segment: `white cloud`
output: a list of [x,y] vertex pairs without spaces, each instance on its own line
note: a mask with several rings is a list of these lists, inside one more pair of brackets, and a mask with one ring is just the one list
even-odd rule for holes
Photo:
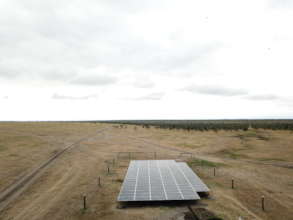
[[163,98],[164,94],[165,93],[160,92],[159,93],[155,93],[147,94],[147,95],[135,98],[134,100],[161,100]]
[[208,95],[225,96],[234,96],[245,95],[249,93],[244,89],[232,88],[227,88],[215,85],[193,85],[183,88],[183,90],[184,90],[196,93]]
[[93,86],[98,86],[102,85],[102,86],[115,83],[116,81],[116,79],[112,77],[106,76],[100,75],[102,76],[96,75],[92,75],[94,76],[82,76],[74,79],[69,82],[72,84],[82,85]]
[[266,101],[277,100],[281,99],[281,97],[274,95],[268,94],[264,94],[262,95],[255,95],[249,96],[246,98],[253,100],[259,101],[263,100]]
[[[71,1],[57,0],[42,2],[35,0],[1,0],[0,5],[0,94],[7,94],[8,99],[1,98],[0,120],[28,119],[80,119],[143,118],[203,118],[292,117],[292,70],[293,32],[291,26],[293,19],[292,0],[263,0],[257,1],[225,0],[221,1],[159,0],[140,1],[130,0],[120,1],[104,0],[75,0]],[[25,103],[26,108],[21,113],[13,111]],[[99,99],[87,98],[92,94],[99,94]],[[36,107],[36,103],[43,103],[46,107]],[[215,111],[221,103],[225,103],[219,111]],[[51,110],[65,108],[60,113]],[[230,111],[232,104],[235,111]],[[78,107],[81,101],[83,107]],[[119,112],[112,110],[119,108]]]
[[293,6],[293,2],[290,0],[269,0],[269,4],[270,3],[272,7],[278,8],[289,9],[287,8],[291,9]]
[[99,96],[95,95],[79,96],[70,96],[56,93],[54,95],[53,93],[52,99],[67,100],[87,100],[92,98],[96,98]]

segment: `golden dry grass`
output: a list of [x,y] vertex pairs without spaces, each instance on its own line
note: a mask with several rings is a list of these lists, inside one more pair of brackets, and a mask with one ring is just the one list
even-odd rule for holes
[[[292,219],[293,195],[293,132],[285,131],[251,130],[247,131],[209,131],[203,132],[197,131],[167,130],[152,128],[148,129],[139,127],[129,126],[123,129],[115,128],[111,125],[83,123],[1,123],[0,128],[0,191],[10,184],[21,175],[34,167],[54,153],[83,137],[93,134],[101,128],[108,128],[104,132],[84,141],[74,148],[59,158],[16,200],[5,210],[0,215],[0,219],[155,219],[174,219],[187,211],[186,207],[163,206],[133,207],[122,209],[117,208],[116,199],[128,165],[128,155],[112,164],[113,158],[117,157],[117,152],[150,152],[146,154],[132,154],[133,159],[152,159],[155,151],[158,159],[180,159],[188,161],[211,189],[211,199],[203,199],[198,206],[203,206],[225,219],[236,219],[241,216],[245,219]],[[87,195],[89,208],[83,212],[81,198],[83,194]],[[261,211],[260,199],[263,194],[266,200],[266,212]],[[189,159],[189,154],[181,155],[182,152],[192,152],[195,159]],[[99,175],[102,179],[102,187],[97,187],[97,179]],[[111,169],[110,175],[105,171],[108,163]],[[231,179],[235,180],[235,189],[231,189]],[[213,171],[216,166],[216,175],[214,178]]]

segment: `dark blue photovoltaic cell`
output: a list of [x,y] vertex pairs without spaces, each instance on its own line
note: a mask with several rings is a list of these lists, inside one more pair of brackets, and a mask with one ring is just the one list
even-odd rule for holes
[[134,160],[136,161],[131,161],[128,169],[118,197],[118,201],[149,201],[172,200],[196,200],[200,199],[197,193],[198,192],[210,191],[205,185],[187,165],[186,163],[178,163],[173,160]]

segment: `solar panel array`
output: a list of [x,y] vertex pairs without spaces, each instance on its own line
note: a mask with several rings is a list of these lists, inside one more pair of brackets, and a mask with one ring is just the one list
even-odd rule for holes
[[118,201],[151,201],[174,200],[196,200],[200,199],[198,192],[206,192],[210,190],[208,188],[200,179],[189,167],[186,163],[182,162],[178,163],[173,160],[135,160],[131,161],[118,197]]

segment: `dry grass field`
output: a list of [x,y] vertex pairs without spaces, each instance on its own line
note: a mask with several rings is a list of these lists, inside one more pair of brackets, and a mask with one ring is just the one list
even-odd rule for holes
[[[131,154],[131,159],[162,159],[175,159],[187,161],[208,186],[211,190],[210,196],[191,206],[195,213],[205,209],[224,219],[254,219],[289,220],[293,219],[293,133],[288,131],[253,130],[243,131],[191,131],[144,128],[137,126],[129,126],[122,128],[109,124],[79,123],[59,123],[38,122],[34,123],[0,123],[0,193],[12,185],[19,179],[70,144],[77,143],[40,171],[31,183],[26,185],[22,193],[16,196],[0,213],[0,220],[77,219],[118,219],[122,220],[137,219],[184,219],[188,209],[186,205],[163,204],[121,208],[116,201],[129,161],[129,152],[144,152]],[[82,196],[87,195],[87,209],[83,210]],[[265,196],[265,212],[261,207],[261,196]],[[234,189],[230,188],[232,178],[234,182]],[[101,177],[101,186],[98,186],[98,177]],[[118,152],[126,152],[122,154],[117,159]],[[109,165],[110,173],[106,172]],[[217,174],[214,177],[214,168]]]

